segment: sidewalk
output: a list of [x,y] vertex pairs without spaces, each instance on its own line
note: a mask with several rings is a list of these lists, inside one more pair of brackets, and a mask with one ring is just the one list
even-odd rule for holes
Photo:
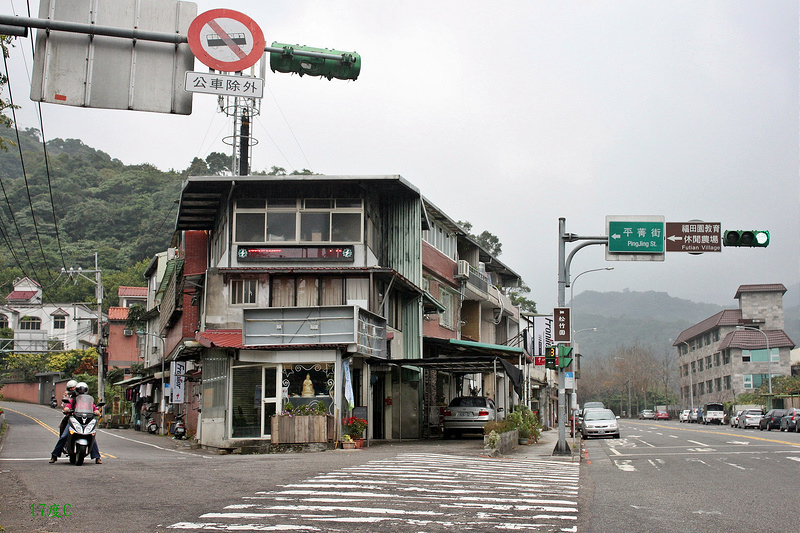
[[549,429],[551,430],[541,432],[538,442],[534,444],[519,446],[507,455],[523,455],[531,457],[545,457],[567,461],[580,462],[582,456],[581,451],[581,439],[577,438],[574,442],[575,446],[573,448],[573,438],[569,436],[569,432],[567,430],[566,439],[572,453],[571,455],[554,455],[553,453],[558,441],[558,429]]

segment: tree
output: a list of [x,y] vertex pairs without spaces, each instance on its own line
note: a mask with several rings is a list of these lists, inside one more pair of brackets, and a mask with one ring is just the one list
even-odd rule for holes
[[222,175],[230,171],[231,160],[230,156],[220,152],[211,152],[206,158],[206,162],[208,166],[208,170],[211,175]]
[[[5,109],[16,109],[20,107],[13,105],[10,102],[4,99],[0,98],[0,125],[4,126],[9,129],[13,127],[14,123],[13,119],[5,114]],[[4,58],[9,58],[9,53],[8,48],[11,44],[11,36],[0,35],[0,47]],[[0,149],[8,151],[8,146],[16,146],[16,144],[12,141],[0,136]],[[8,81],[7,75],[0,73],[0,94]]]
[[536,306],[536,302],[526,297],[531,291],[529,287],[523,283],[518,287],[510,288],[506,289],[506,294],[511,300],[513,304],[519,306],[522,312],[530,313],[534,314],[537,313]]
[[502,253],[502,244],[497,236],[486,230],[478,235],[471,233],[473,227],[471,223],[466,221],[458,221],[457,224],[463,228],[472,239],[476,241],[479,245],[495,257],[499,257]]

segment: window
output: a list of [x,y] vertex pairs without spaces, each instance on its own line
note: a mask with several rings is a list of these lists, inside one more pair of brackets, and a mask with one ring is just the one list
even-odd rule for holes
[[709,379],[706,383],[706,389],[709,394],[713,392],[713,382],[710,380]]
[[723,364],[727,365],[731,363],[731,356],[730,351],[731,350],[727,349],[723,351]]
[[3,314],[0,314],[0,328],[8,328],[9,324],[7,316]]
[[20,330],[41,330],[41,319],[36,317],[23,316],[20,321]]
[[732,386],[732,383],[731,376],[729,375],[723,377],[723,382],[724,390],[731,390]]
[[715,381],[714,385],[716,390],[719,392],[722,391],[722,378],[717,378],[713,381]]
[[362,199],[339,198],[334,199],[240,199],[236,200],[234,223],[235,227],[234,234],[236,243],[262,243],[266,242],[313,243],[333,242],[338,243],[362,243],[363,211]]
[[717,353],[713,354],[714,362],[714,366],[718,366],[717,367],[721,365],[721,353],[719,352],[715,352]]
[[348,278],[336,277],[302,276],[271,276],[270,307],[310,307],[334,305],[353,305],[357,303],[363,307],[368,307],[369,297],[369,279],[365,277],[352,277]]
[[698,385],[698,395],[702,396],[703,395],[705,394],[705,382],[700,382]]
[[693,374],[696,373],[696,363],[697,362],[693,361],[691,363],[691,371]]
[[232,280],[230,284],[231,302],[232,305],[242,305],[255,304],[256,300],[257,280],[251,279],[241,279],[237,280]]
[[744,374],[744,389],[756,389],[769,381],[769,374],[754,374],[750,375]]
[[440,288],[439,298],[441,303],[445,306],[445,311],[439,315],[439,321],[440,325],[451,329],[455,329],[455,314],[454,303],[455,299],[453,293]]
[[705,359],[705,368],[707,369],[711,369],[712,367],[712,358],[711,356],[707,356]]
[[53,325],[54,329],[66,329],[66,317],[64,316],[54,316],[53,319]]

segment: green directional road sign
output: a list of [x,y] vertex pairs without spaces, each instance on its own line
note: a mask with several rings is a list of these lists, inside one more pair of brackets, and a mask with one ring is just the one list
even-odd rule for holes
[[664,222],[644,221],[618,221],[610,220],[608,230],[608,252],[613,253],[656,254],[665,253]]

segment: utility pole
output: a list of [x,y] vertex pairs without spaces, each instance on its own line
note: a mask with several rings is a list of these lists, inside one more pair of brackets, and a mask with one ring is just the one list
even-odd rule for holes
[[[104,398],[104,368],[102,348],[102,312],[103,290],[101,275],[101,271],[98,264],[98,254],[94,253],[96,267],[92,270],[87,270],[70,268],[69,270],[62,268],[62,274],[66,274],[72,279],[76,274],[95,284],[95,293],[97,305],[97,313],[96,332],[97,336],[96,345],[98,356],[98,402],[102,402]],[[95,273],[95,279],[93,280],[85,275]]]
[[[566,219],[562,217],[559,221],[558,280],[558,308],[565,308],[565,288],[570,285],[570,265],[575,253],[580,249],[593,244],[608,244],[608,236],[580,236],[566,232]],[[565,420],[567,415],[565,390],[566,386],[564,372],[560,365],[557,369],[558,383],[558,441],[554,450],[553,455],[570,455],[571,451],[566,439],[566,431]],[[567,257],[566,253],[566,242],[585,241],[573,248]]]

